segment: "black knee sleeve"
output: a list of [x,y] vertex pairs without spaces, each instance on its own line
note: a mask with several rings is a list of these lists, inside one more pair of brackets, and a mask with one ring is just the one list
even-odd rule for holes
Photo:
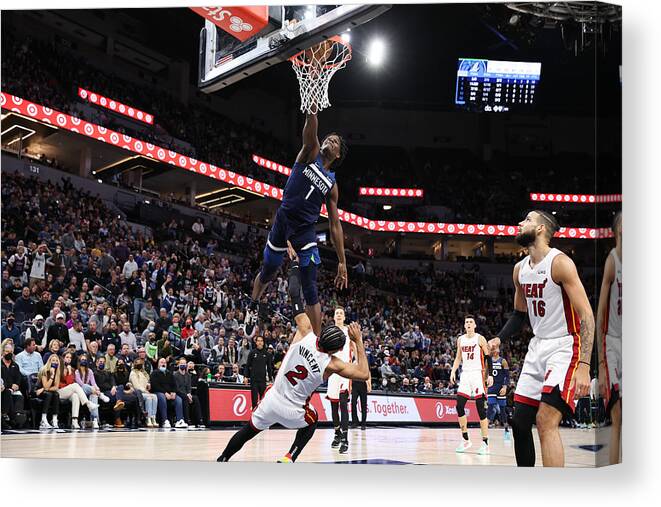
[[475,400],[476,405],[478,414],[480,420],[484,420],[486,417],[486,401],[484,397],[480,397]]
[[515,402],[512,423],[512,428],[517,466],[527,466],[531,467],[535,465],[535,453],[534,442],[532,432],[532,427],[536,420],[537,408],[523,403]]
[[217,458],[217,462],[226,462],[237,452],[242,448],[244,444],[257,435],[260,431],[253,427],[251,423],[242,428],[231,438],[221,456]]
[[467,399],[462,396],[458,396],[457,399],[456,408],[458,417],[462,417],[465,416],[465,407],[467,400]]

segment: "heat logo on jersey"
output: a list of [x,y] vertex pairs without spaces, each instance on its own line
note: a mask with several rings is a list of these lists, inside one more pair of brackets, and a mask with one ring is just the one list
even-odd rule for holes
[[546,286],[548,279],[546,277],[542,283],[525,283],[521,285],[525,297],[531,300],[534,316],[542,317],[546,314],[545,304],[543,297],[544,289]]

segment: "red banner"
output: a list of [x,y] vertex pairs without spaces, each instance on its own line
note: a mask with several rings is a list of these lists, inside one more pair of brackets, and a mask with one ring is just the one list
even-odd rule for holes
[[89,90],[78,87],[78,96],[96,105],[106,108],[135,120],[141,121],[150,125],[153,125],[154,121],[153,115],[111,99]]
[[261,31],[268,23],[268,6],[219,6],[215,7],[190,7],[190,9],[211,22],[242,42]]
[[[452,398],[413,396],[397,396],[371,393],[368,397],[367,407],[368,421],[383,423],[409,423],[413,422],[432,423],[459,423],[456,411],[456,400]],[[252,412],[250,390],[246,388],[209,388],[209,399],[210,421],[218,422],[248,421]],[[332,420],[331,406],[324,393],[314,393],[309,403],[317,410],[320,422]],[[469,422],[479,422],[477,410],[472,401],[466,405],[466,413]]]

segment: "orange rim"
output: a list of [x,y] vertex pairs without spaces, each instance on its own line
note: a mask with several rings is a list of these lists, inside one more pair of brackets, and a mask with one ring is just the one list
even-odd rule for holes
[[[324,64],[323,67],[325,69],[330,69],[338,67],[344,64],[349,61],[352,57],[352,49],[350,44],[347,42],[345,42],[340,36],[336,35],[327,39],[327,41],[333,41],[346,47],[348,50],[345,56],[340,61],[329,64]],[[301,57],[305,52],[312,48],[308,48],[293,56],[289,59],[294,65],[302,67],[310,65],[304,61]]]

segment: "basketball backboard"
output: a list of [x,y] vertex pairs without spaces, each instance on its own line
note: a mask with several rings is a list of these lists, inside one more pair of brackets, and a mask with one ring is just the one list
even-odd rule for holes
[[[199,75],[198,84],[201,90],[207,93],[216,91],[276,64],[283,62],[294,55],[327,39],[367,22],[390,9],[390,5],[303,5],[299,6],[268,6],[268,21],[260,31],[242,41],[236,35],[230,35],[230,31],[236,32],[236,26],[228,32],[207,18],[206,14],[205,25],[200,34],[199,59]],[[235,23],[238,27],[242,23]],[[228,20],[233,18],[227,15]]]

